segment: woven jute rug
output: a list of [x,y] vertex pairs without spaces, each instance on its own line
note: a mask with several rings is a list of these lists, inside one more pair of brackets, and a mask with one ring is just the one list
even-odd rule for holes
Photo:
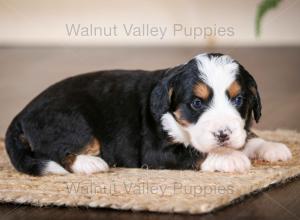
[[286,143],[291,148],[293,155],[293,159],[288,162],[280,162],[272,164],[260,161],[254,161],[254,166],[248,173],[244,174],[212,173],[207,173],[199,171],[182,171],[160,170],[134,169],[124,169],[116,168],[112,169],[107,173],[100,173],[92,175],[80,175],[72,174],[64,176],[51,175],[42,177],[33,177],[16,172],[10,165],[4,150],[3,141],[0,144],[0,202],[7,202],[27,204],[31,204],[37,206],[60,206],[77,207],[81,206],[88,207],[106,207],[115,209],[130,210],[142,210],[160,212],[193,213],[193,214],[210,212],[215,209],[231,204],[238,199],[247,195],[264,189],[274,183],[279,183],[296,176],[300,174],[300,134],[292,131],[282,130],[275,131],[259,131],[258,134],[267,139]]

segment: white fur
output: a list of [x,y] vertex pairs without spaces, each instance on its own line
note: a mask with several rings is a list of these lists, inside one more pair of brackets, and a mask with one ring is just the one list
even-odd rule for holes
[[105,161],[99,157],[95,156],[85,155],[78,155],[75,160],[71,167],[71,170],[75,173],[93,174],[92,173],[107,171],[109,168],[109,167]]
[[231,151],[225,153],[217,152],[210,152],[205,160],[201,165],[201,170],[213,172],[213,171],[230,172],[244,172],[248,171],[251,167],[251,163],[248,157],[243,153],[232,149]]
[[190,144],[190,140],[189,139],[188,134],[182,127],[174,118],[170,113],[167,113],[163,115],[161,119],[162,126],[165,131],[167,131],[168,135],[173,138],[174,141],[177,142],[182,143],[187,146]]
[[213,134],[222,130],[228,131],[229,139],[226,143],[226,146],[238,149],[242,147],[245,143],[246,136],[246,132],[244,129],[245,122],[230,101],[226,95],[226,91],[235,79],[238,72],[238,64],[232,61],[235,61],[228,56],[214,57],[209,58],[206,54],[203,54],[195,57],[199,71],[199,78],[212,88],[213,92],[213,98],[208,109],[203,113],[196,123],[186,127],[180,126],[169,112],[165,114],[161,117],[163,128],[173,139],[186,145],[191,144],[197,149],[202,152],[208,152],[219,145],[218,141]]
[[53,161],[48,161],[44,170],[43,171],[43,175],[50,174],[58,174],[62,175],[70,173],[62,167],[62,166],[57,163]]
[[205,54],[196,57],[199,73],[199,77],[208,85],[213,89],[213,97],[209,109],[204,112],[198,120],[196,124],[191,126],[187,129],[191,137],[191,143],[198,149],[203,152],[207,152],[209,151],[218,145],[216,138],[213,135],[214,132],[218,132],[220,130],[227,130],[230,139],[228,140],[226,145],[236,149],[240,148],[245,144],[246,133],[244,129],[245,123],[236,109],[231,103],[226,94],[226,91],[234,81],[238,72],[238,65],[233,59],[226,55],[219,57],[214,57],[210,58]]
[[220,57],[213,57],[209,58],[206,54],[201,54],[195,57],[199,71],[200,75],[199,75],[202,80],[214,89],[215,90],[213,91],[218,93],[218,98],[223,98],[224,92],[231,84],[235,79],[235,77],[238,72],[237,73],[238,68],[238,64],[234,62],[234,60],[230,57],[228,55],[224,55]]
[[254,158],[259,159],[265,160],[271,162],[281,161],[285,161],[291,159],[292,155],[291,152],[287,146],[281,143],[266,141],[260,138],[253,138],[247,142],[243,151],[248,157],[254,159]]

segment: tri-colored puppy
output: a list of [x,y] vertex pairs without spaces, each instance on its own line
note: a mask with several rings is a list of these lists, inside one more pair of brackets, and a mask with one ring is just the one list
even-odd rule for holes
[[251,133],[250,128],[253,116],[257,123],[261,115],[261,103],[255,80],[239,63],[227,55],[217,54],[202,54],[195,57],[187,63],[171,68],[156,71],[124,70],[101,71],[72,77],[55,84],[43,92],[24,108],[14,119],[8,129],[6,136],[6,148],[12,163],[17,170],[31,175],[78,173],[90,174],[107,170],[111,167],[148,167],[152,169],[199,169],[210,171],[241,172],[249,170],[251,164],[249,158],[257,158],[269,161],[289,160],[291,153],[285,145],[266,141]]

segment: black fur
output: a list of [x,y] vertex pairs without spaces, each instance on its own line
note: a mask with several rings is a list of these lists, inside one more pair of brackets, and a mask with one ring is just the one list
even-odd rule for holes
[[[76,154],[95,136],[101,144],[101,151],[100,155],[110,166],[131,167],[147,167],[157,169],[193,169],[202,155],[191,146],[186,147],[182,144],[171,142],[167,134],[161,129],[160,118],[164,113],[175,110],[179,106],[190,102],[194,96],[191,89],[198,79],[194,60],[186,64],[169,69],[154,71],[145,71],[139,70],[129,71],[123,70],[103,71],[75,76],[62,81],[48,88],[27,105],[13,120],[6,133],[6,148],[11,161],[17,170],[31,175],[41,175],[47,161],[51,160],[63,165],[63,160],[70,154]],[[259,95],[248,92],[247,95],[255,97],[244,105],[253,108],[255,119],[259,120],[261,107]],[[256,83],[251,76],[241,67],[241,77],[245,86],[254,86],[257,91]],[[194,113],[185,105],[185,117],[193,123],[202,113]],[[248,127],[253,116],[247,111],[239,110],[244,118],[248,118]],[[169,93],[171,87],[173,91],[170,98]]]

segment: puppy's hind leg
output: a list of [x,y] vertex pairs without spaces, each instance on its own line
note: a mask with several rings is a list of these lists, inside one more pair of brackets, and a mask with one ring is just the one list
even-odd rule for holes
[[59,174],[75,173],[90,174],[100,172],[106,172],[109,168],[108,164],[100,157],[100,146],[99,142],[95,137],[91,141],[78,152],[74,153],[68,153],[61,161],[62,166],[54,161],[49,161],[43,173],[44,174],[52,173]]
[[100,144],[98,140],[99,139],[93,138],[92,139],[77,155],[73,155],[73,159],[74,159],[72,164],[69,164],[70,170],[74,173],[79,173],[90,174],[94,173],[107,171],[109,168],[108,164],[100,157]]
[[108,164],[101,158],[97,156],[83,155],[77,155],[74,162],[73,163],[70,168],[73,173],[79,173],[90,174],[94,173],[107,171],[109,168]]

